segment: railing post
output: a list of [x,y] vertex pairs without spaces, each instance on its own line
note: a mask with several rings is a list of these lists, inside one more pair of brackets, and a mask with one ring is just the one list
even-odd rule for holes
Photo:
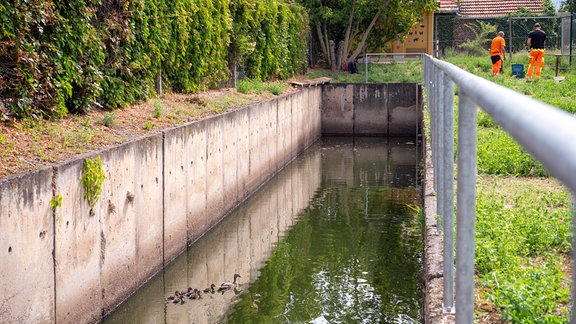
[[434,74],[435,99],[436,125],[436,138],[433,138],[436,144],[433,152],[436,156],[436,164],[434,167],[434,172],[436,176],[437,210],[437,214],[440,218],[443,226],[444,212],[444,174],[443,170],[444,164],[444,134],[443,130],[444,118],[444,110],[442,109],[443,101],[443,91],[442,89],[444,73],[439,69],[437,69]]
[[468,324],[474,322],[474,270],[475,248],[475,223],[476,167],[477,145],[476,137],[477,129],[477,110],[476,105],[467,94],[460,91],[459,96],[458,121],[458,150],[457,213],[456,272],[456,299],[458,303],[458,310],[456,314],[456,324]]
[[444,298],[443,313],[448,314],[453,314],[455,310],[454,307],[454,84],[448,77],[443,75],[442,86],[442,98],[443,124],[440,125],[443,133],[443,149],[442,153],[443,159],[443,163],[441,166],[443,177],[442,193],[443,203],[442,217],[444,237],[443,236],[444,258]]
[[[572,263],[572,285],[571,298],[572,302],[571,313],[571,319],[570,323],[576,323],[576,303],[573,301],[576,301],[576,285],[573,283],[576,283],[576,273],[574,263]],[[572,199],[573,203],[572,207],[573,211],[572,216],[572,225],[574,233],[576,233],[576,193],[572,190]],[[572,260],[576,260],[576,248],[575,250],[576,235],[573,235],[572,242]]]
[[365,83],[368,83],[368,55],[366,52],[364,61],[365,63]]
[[[434,76],[435,72],[434,66],[431,66],[430,84],[430,112],[431,134],[431,146],[432,150],[431,152],[432,156],[433,168],[435,169],[437,166],[437,136],[437,131],[438,127],[437,122],[437,118],[436,93],[436,86],[434,83]],[[433,190],[437,193],[437,182],[438,184],[437,172],[433,172],[434,179],[434,183]]]

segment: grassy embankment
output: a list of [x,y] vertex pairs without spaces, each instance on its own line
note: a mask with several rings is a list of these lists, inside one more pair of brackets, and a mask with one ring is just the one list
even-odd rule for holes
[[[555,180],[512,139],[483,112],[479,112],[478,146],[477,227],[476,259],[475,263],[477,274],[476,317],[479,321],[488,316],[495,306],[504,321],[518,323],[568,323],[568,306],[570,295],[570,258],[572,231],[571,194]],[[487,58],[453,57],[446,60],[470,72],[526,95],[572,113],[576,113],[576,97],[573,90],[576,86],[576,72],[564,71],[560,75],[565,77],[565,81],[558,83],[554,81],[553,58],[550,54],[548,60],[549,65],[544,67],[541,79],[530,82],[510,77],[511,63],[524,64],[524,69],[528,68],[526,53],[520,53],[513,56],[512,62],[505,61],[503,74],[495,79],[491,76],[491,63]]]

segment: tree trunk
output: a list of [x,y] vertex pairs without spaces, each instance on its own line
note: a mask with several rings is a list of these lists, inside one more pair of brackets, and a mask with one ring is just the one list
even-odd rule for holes
[[351,34],[353,28],[354,16],[355,0],[352,0],[350,13],[348,19],[348,24],[346,28],[345,34],[344,41],[341,42],[340,47],[340,52],[339,59],[341,65],[344,62],[345,65],[349,61],[348,56],[350,44]]
[[380,15],[383,9],[383,7],[382,6],[374,16],[368,27],[364,33],[362,37],[362,39],[360,43],[350,57],[350,61],[356,58],[363,50],[365,46],[368,36],[374,26]]
[[337,68],[341,70],[344,70],[345,68],[345,64],[347,64],[346,55],[346,50],[344,45],[344,41],[340,41],[338,45],[337,65]]
[[316,31],[321,50],[324,55],[324,56],[328,62],[326,63],[329,63],[329,50],[328,45],[324,40],[324,36],[322,32],[321,25],[319,21],[315,21]]
[[330,47],[330,52],[331,70],[334,72],[338,71],[337,70],[336,63],[335,44],[333,40],[331,40],[329,41]]

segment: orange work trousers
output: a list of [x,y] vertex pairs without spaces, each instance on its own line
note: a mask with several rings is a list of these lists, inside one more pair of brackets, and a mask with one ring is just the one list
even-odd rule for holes
[[494,63],[493,64],[493,76],[498,76],[500,73],[502,69],[502,59],[500,58],[499,60]]
[[526,76],[528,77],[532,77],[533,71],[535,66],[535,76],[539,78],[541,74],[541,70],[544,64],[544,49],[531,49],[529,57],[529,65],[528,70]]

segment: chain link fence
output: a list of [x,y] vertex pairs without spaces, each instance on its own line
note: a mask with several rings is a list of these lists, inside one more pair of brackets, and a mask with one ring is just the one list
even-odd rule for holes
[[528,51],[526,44],[527,36],[537,21],[548,36],[546,46],[548,59],[545,63],[550,66],[558,66],[559,70],[576,69],[576,13],[561,13],[554,16],[543,16],[531,15],[521,16],[517,14],[493,18],[469,18],[458,16],[454,14],[436,14],[434,24],[435,56],[440,57],[447,55],[462,53],[473,54],[487,53],[489,49],[492,38],[496,36],[497,31],[504,31],[510,58],[517,55],[527,56]]

